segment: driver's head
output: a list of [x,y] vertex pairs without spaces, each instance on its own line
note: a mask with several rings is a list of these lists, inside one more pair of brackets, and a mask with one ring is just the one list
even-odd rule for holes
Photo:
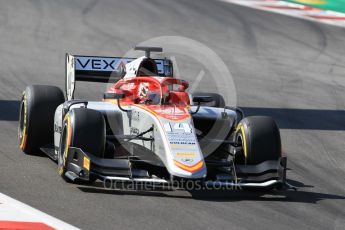
[[148,58],[145,58],[141,63],[138,69],[137,76],[157,76],[158,74],[157,66],[156,62],[152,59]]

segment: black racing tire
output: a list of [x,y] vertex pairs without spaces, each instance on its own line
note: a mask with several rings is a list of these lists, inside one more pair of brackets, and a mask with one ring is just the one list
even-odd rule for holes
[[225,102],[224,98],[220,94],[214,93],[197,92],[195,92],[194,94],[193,92],[193,97],[196,96],[209,96],[213,98],[213,101],[209,103],[203,104],[208,106],[221,108],[225,107]]
[[[76,108],[68,112],[64,118],[63,122],[58,159],[58,171],[62,178],[69,182],[69,179],[65,177],[66,169],[65,159],[67,159],[68,149],[70,147],[74,147],[82,149],[83,151],[93,155],[97,157],[103,157],[105,148],[106,136],[106,126],[104,118],[101,112],[95,110],[84,108]],[[96,178],[90,176],[90,183],[94,182]]]
[[36,154],[40,153],[39,148],[45,145],[53,143],[54,135],[54,116],[56,108],[65,101],[64,95],[60,88],[54,86],[42,85],[31,85],[26,88],[23,94],[20,106],[19,123],[18,132],[19,146],[22,151],[27,154]]
[[254,165],[259,164],[265,161],[274,160],[278,160],[281,156],[281,140],[279,128],[273,119],[269,117],[265,116],[253,116],[242,119],[237,128],[235,137],[237,142],[242,144],[243,148],[243,153],[242,157],[236,157],[236,163],[243,164]]

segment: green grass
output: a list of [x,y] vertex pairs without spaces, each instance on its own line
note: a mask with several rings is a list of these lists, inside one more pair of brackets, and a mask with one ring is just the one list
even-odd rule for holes
[[297,3],[322,9],[336,11],[345,13],[345,0],[284,0],[290,2]]

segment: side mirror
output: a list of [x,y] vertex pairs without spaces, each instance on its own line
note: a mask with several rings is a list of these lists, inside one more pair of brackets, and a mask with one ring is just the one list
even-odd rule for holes
[[125,97],[125,93],[121,92],[119,93],[104,93],[103,99],[118,99],[116,100],[120,99],[123,99]]
[[123,108],[121,105],[119,100],[124,98],[125,97],[125,93],[123,92],[119,92],[115,93],[104,93],[104,94],[103,98],[106,99],[113,99],[117,100],[117,104],[120,110],[125,111],[123,112],[128,112],[129,110]]
[[206,103],[211,102],[213,101],[213,97],[209,96],[194,96],[193,98],[193,102],[200,103]]
[[213,97],[209,96],[194,96],[193,98],[193,102],[196,102],[197,103],[197,107],[196,111],[192,112],[191,113],[191,114],[195,114],[199,111],[200,107],[201,102],[202,103],[206,103],[211,102],[213,101]]

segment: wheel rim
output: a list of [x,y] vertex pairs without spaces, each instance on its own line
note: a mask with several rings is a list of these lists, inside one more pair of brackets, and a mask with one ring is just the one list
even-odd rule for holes
[[24,117],[24,112],[25,114],[24,108],[25,110],[24,106],[24,102],[22,100],[20,107],[19,123],[19,129],[18,131],[20,140],[21,140],[23,136],[24,124],[25,126]]
[[19,148],[23,151],[25,151],[27,143],[27,124],[26,118],[27,120],[26,107],[26,98],[25,93],[22,98],[22,100],[20,106],[19,123],[18,130]]
[[[243,147],[245,143],[244,142],[242,135],[241,131],[240,133],[239,131],[236,135],[235,141],[237,145],[241,145]],[[246,158],[244,153],[240,154],[240,156],[237,156],[236,159],[239,163],[243,163],[246,164],[247,162],[246,163]]]

